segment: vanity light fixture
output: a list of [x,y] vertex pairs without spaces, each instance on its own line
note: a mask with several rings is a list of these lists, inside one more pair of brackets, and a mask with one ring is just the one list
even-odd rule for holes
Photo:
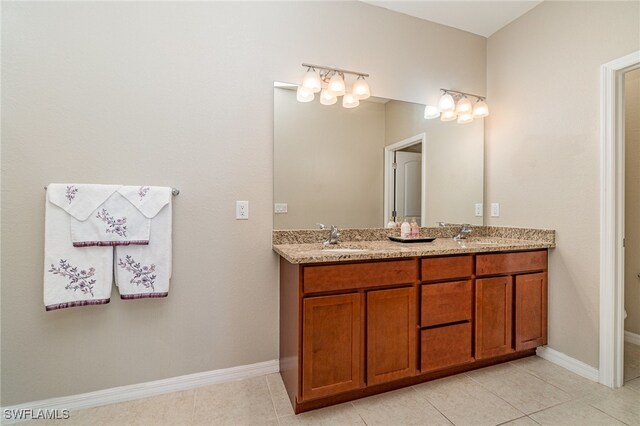
[[310,90],[314,93],[320,92],[322,85],[322,81],[318,72],[313,68],[309,67],[307,72],[304,76],[302,86]]
[[[336,103],[338,96],[344,96],[342,102],[343,107],[348,108],[353,108],[359,105],[359,101],[370,97],[370,91],[369,86],[365,79],[369,74],[341,69],[303,63],[302,66],[307,69],[301,86],[298,87],[297,98],[298,102],[309,102],[314,100],[314,93],[320,92],[320,103],[323,105],[332,105]],[[347,92],[345,78],[345,74],[349,74],[357,76],[351,91]]]
[[296,97],[299,102],[304,102],[302,103],[310,102],[314,100],[314,95],[313,91],[303,86],[299,86],[297,90],[297,92]]
[[[443,93],[438,103],[437,107],[429,105],[425,107],[424,119],[432,119],[440,117],[441,121],[452,121],[457,119],[457,123],[461,124],[470,123],[476,118],[482,118],[489,115],[489,110],[485,97],[468,93],[456,91],[448,89],[440,89]],[[474,105],[468,97],[477,98]]]
[[327,89],[322,89],[320,96],[320,103],[323,105],[332,105],[336,103],[337,101],[337,97],[331,92]]
[[359,101],[357,97],[352,93],[347,93],[343,96],[343,100],[342,105],[345,108],[353,108],[358,106],[359,105]]
[[425,107],[424,118],[427,119],[431,119],[438,118],[441,114],[439,109],[437,107],[428,105]]

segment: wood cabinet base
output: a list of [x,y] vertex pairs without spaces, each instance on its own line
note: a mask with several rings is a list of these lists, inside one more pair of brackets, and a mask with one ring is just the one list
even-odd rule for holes
[[295,401],[294,406],[294,410],[296,414],[349,401],[425,382],[497,364],[517,359],[535,355],[535,349],[525,350],[527,351],[516,352],[489,359],[479,360],[469,363],[422,374],[376,385],[369,386],[318,399],[301,402]]

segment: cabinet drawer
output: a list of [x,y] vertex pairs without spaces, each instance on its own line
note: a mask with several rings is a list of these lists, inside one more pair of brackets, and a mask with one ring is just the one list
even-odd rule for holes
[[471,276],[473,272],[473,260],[472,256],[449,256],[445,257],[423,258],[421,262],[421,281],[427,281],[465,278]]
[[483,254],[476,257],[476,276],[486,275],[505,274],[532,271],[547,269],[547,250],[541,250],[541,251],[509,253]]
[[463,323],[454,325],[424,330],[421,331],[421,372],[425,372],[448,367],[473,361],[472,350],[472,334],[471,323]]
[[422,285],[421,294],[421,327],[430,326],[472,319],[473,289],[471,280],[462,281],[428,284]]
[[413,260],[406,260],[402,261],[372,262],[363,263],[305,267],[303,271],[303,293],[309,293],[363,288],[387,285],[414,283],[417,277],[417,262]]

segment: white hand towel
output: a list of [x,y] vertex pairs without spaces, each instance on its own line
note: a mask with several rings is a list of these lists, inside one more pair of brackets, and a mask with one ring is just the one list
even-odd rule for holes
[[123,187],[118,192],[129,199],[133,203],[151,220],[149,239],[149,244],[145,246],[116,246],[115,274],[116,282],[122,299],[130,299],[166,297],[168,293],[172,269],[172,223],[171,188],[165,187]]
[[[48,186],[45,210],[45,237],[44,302],[47,311],[77,306],[103,304],[109,303],[113,276],[113,249],[109,247],[95,247],[79,248],[73,247],[71,240],[69,210],[77,214],[84,209],[90,209],[89,199],[76,203],[76,199],[85,185],[60,185],[52,184]],[[102,188],[104,194],[118,189]],[[58,206],[61,200],[66,201],[65,208]]]
[[71,217],[71,234],[73,245],[77,247],[100,246],[141,245],[145,245],[149,243],[150,220],[135,206],[118,192],[114,192],[102,203],[85,220],[79,220],[75,217]]

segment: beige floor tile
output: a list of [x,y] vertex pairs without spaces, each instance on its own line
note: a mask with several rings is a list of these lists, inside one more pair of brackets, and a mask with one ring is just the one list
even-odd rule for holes
[[640,391],[640,378],[636,378],[638,379],[631,380],[627,382],[624,383],[624,386],[627,386],[638,391]]
[[539,424],[530,418],[526,416],[513,420],[505,423],[503,423],[499,426],[536,426]]
[[108,406],[103,407],[99,407],[88,409],[76,411],[71,411],[69,414],[69,419],[59,423],[61,424],[65,424],[69,426],[87,426],[100,425],[104,424],[104,420],[102,417],[101,413],[105,413]]
[[526,414],[534,412],[565,402],[572,399],[571,395],[523,370],[510,364],[502,364],[474,371],[466,374],[485,388],[503,399],[519,410]]
[[208,424],[241,425],[266,424],[272,423],[277,418],[265,376],[263,376],[244,380],[220,384],[196,389],[193,424],[202,425]]
[[279,373],[275,373],[266,376],[269,388],[277,416],[281,417],[294,414],[294,412],[291,401],[287,393]]
[[594,407],[615,418],[625,423],[632,425],[640,425],[640,393],[628,386],[615,389],[608,389],[605,391],[599,392],[595,395],[582,399]]
[[411,388],[402,389],[353,401],[353,405],[358,413],[367,425],[451,425],[451,422],[447,419],[427,401]]
[[579,425],[583,426],[590,425],[601,425],[605,426],[612,425],[622,425],[625,424],[580,400],[565,403],[531,414],[530,417],[538,423],[542,425],[556,426],[565,425]]
[[524,416],[522,412],[516,409],[502,399],[493,394],[472,379],[464,375],[459,375],[414,386],[414,388],[419,395],[425,398],[450,420],[456,425],[495,425]]
[[582,377],[537,356],[533,356],[511,362],[511,364],[523,369],[529,373],[548,383],[561,389],[574,397],[580,397],[594,392],[605,386]]
[[280,425],[333,425],[337,426],[356,425],[365,425],[365,424],[351,403],[345,403],[338,405],[319,409],[303,413],[296,415],[292,415],[279,418]]
[[192,420],[195,394],[195,390],[178,392],[122,403],[105,406],[97,408],[95,414],[83,413],[77,423],[83,425],[88,423],[84,420],[90,415],[93,419],[91,424],[102,425],[138,425],[142,426],[149,425],[163,425],[190,424]]
[[624,348],[624,380],[629,381],[634,379],[640,377],[640,346],[626,342],[625,341]]
[[[99,417],[97,414],[101,407],[91,408],[92,409],[77,410],[69,412],[69,418],[65,419],[36,419],[16,423],[21,426],[47,426],[56,425],[83,426],[98,425],[102,424]],[[1,420],[0,424],[5,424]]]

